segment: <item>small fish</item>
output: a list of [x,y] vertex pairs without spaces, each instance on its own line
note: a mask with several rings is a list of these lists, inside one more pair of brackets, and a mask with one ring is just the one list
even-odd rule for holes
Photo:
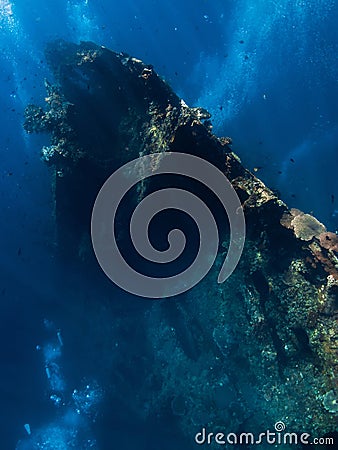
[[331,194],[331,202],[333,205],[335,201],[335,197],[334,194]]
[[20,247],[17,252],[17,255],[20,256],[22,252],[22,251],[21,247]]
[[256,166],[258,167],[254,167],[253,170],[255,172],[257,172],[262,169],[262,166]]
[[239,42],[240,44],[244,44],[244,40],[240,40]]
[[290,162],[294,163],[296,161],[292,158],[290,158]]

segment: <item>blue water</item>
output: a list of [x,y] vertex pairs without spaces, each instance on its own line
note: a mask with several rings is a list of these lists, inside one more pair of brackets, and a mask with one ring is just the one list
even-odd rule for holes
[[[66,442],[75,442],[75,448],[96,448],[97,442],[103,442],[103,449],[114,448],[106,442],[113,439],[118,449],[158,449],[159,436],[165,437],[161,448],[189,448],[169,432],[170,426],[158,425],[158,435],[151,435],[152,424],[140,425],[127,401],[120,416],[112,403],[121,397],[105,393],[108,363],[97,364],[95,356],[106,345],[88,324],[88,317],[78,317],[77,300],[87,304],[89,312],[98,294],[88,280],[82,292],[84,282],[76,267],[59,263],[54,256],[54,232],[51,204],[52,195],[49,172],[39,158],[39,150],[47,137],[26,136],[22,128],[24,107],[30,102],[41,104],[45,95],[43,77],[51,78],[43,53],[45,43],[58,37],[73,41],[90,40],[115,50],[127,52],[153,65],[156,70],[190,106],[202,106],[211,111],[215,134],[232,137],[234,150],[248,168],[252,169],[291,206],[313,213],[331,230],[338,229],[338,185],[337,178],[338,156],[338,3],[333,0],[193,0],[164,2],[152,0],[97,1],[59,0],[53,2],[0,0],[1,190],[1,270],[0,274],[1,336],[0,354],[1,446],[4,450],[34,448],[33,442],[55,441],[40,448],[68,448]],[[121,321],[113,326],[105,325],[112,341],[112,364],[119,364],[123,352],[128,351],[140,340],[138,334],[124,336],[122,322],[137,316],[139,306],[125,299],[118,316]],[[106,425],[114,430],[107,438],[93,418],[102,408],[111,411],[112,422]],[[103,309],[95,312],[97,322],[106,315]],[[90,404],[79,400],[90,391]],[[29,437],[24,425],[29,423],[33,434]],[[50,400],[51,391],[57,396]]]

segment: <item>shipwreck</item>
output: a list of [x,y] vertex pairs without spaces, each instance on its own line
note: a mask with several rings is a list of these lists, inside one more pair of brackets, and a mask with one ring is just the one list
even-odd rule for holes
[[[243,165],[232,149],[230,138],[214,136],[209,113],[202,108],[189,108],[159,76],[153,67],[124,53],[117,53],[90,42],[75,44],[57,40],[47,46],[46,57],[55,79],[46,83],[45,106],[27,105],[24,127],[28,133],[44,132],[50,134],[50,143],[41,149],[41,158],[50,168],[58,246],[61,258],[66,256],[99,270],[90,241],[90,225],[93,206],[99,190],[110,175],[124,164],[143,155],[181,152],[200,157],[217,167],[230,181],[240,200],[246,220],[246,241],[241,259],[234,273],[222,284],[216,283],[219,261],[196,287],[174,298],[148,301],[145,314],[138,317],[148,341],[143,361],[145,369],[136,386],[127,386],[138,400],[133,406],[141,418],[155,413],[160,417],[174,416],[184,436],[189,440],[204,427],[211,431],[226,429],[234,432],[274,429],[274,423],[281,421],[289,432],[308,433],[313,437],[338,436],[338,237],[311,215],[288,207],[277,195]],[[116,228],[126,255],[133,255],[126,225],[132,209],[150,192],[163,186],[157,176],[131,191],[119,214]],[[229,226],[215,198],[199,185],[178,178],[171,181],[179,188],[192,190],[208,202],[216,218],[221,238],[219,258],[225,253],[228,242]],[[173,211],[173,219],[166,216],[154,226],[154,243],[161,248],[171,226],[180,219],[183,227],[191,227],[187,218],[178,219]],[[125,365],[132,366],[131,354],[125,356]],[[189,264],[192,256],[188,254],[182,264]],[[142,267],[142,261],[136,260],[136,266]]]

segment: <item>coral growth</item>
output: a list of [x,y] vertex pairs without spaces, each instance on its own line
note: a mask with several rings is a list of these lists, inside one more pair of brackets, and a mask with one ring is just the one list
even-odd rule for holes
[[306,241],[310,241],[314,237],[318,237],[322,233],[326,231],[325,226],[314,217],[309,214],[297,214],[291,222],[291,227],[292,227],[297,238]]
[[324,232],[319,235],[319,240],[321,247],[325,248],[326,249],[337,253],[338,251],[338,236],[336,233],[330,232]]
[[67,158],[74,163],[83,157],[83,153],[79,148],[77,141],[76,143],[77,136],[69,122],[72,104],[68,102],[62,94],[57,86],[52,84],[45,80],[45,86],[47,93],[45,100],[47,104],[46,110],[40,107],[32,105],[28,105],[25,110],[25,117],[24,128],[28,133],[37,132],[47,132],[51,133],[51,145],[43,147],[41,153],[42,160],[51,165],[55,165],[57,174],[62,173],[64,158]]

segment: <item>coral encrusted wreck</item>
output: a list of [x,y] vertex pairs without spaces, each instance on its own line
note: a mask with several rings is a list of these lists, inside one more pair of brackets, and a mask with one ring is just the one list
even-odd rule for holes
[[[84,243],[89,234],[91,211],[96,196],[104,181],[122,164],[147,153],[177,151],[200,156],[218,167],[230,180],[243,205],[247,227],[247,235],[244,253],[234,274],[223,284],[217,284],[217,265],[198,286],[174,300],[147,302],[147,312],[138,319],[138,327],[142,324],[148,343],[141,363],[148,366],[136,386],[128,385],[129,392],[135,391],[134,403],[135,413],[142,417],[156,413],[156,417],[173,417],[187,439],[193,443],[195,433],[206,427],[209,431],[250,432],[273,430],[276,421],[283,421],[289,432],[310,433],[313,438],[337,433],[338,351],[338,305],[337,238],[313,217],[296,210],[291,210],[255,176],[244,168],[229,146],[230,139],[214,137],[208,113],[201,108],[189,108],[156,73],[153,67],[123,53],[116,53],[87,41],[77,45],[59,41],[49,45],[45,54],[55,77],[55,84],[46,83],[47,95],[45,108],[27,106],[25,128],[29,132],[47,131],[51,137],[51,145],[42,149],[42,157],[51,168],[54,189],[55,213],[59,247],[68,251],[73,258],[87,258]],[[130,194],[126,210],[144,194],[162,185],[157,178]],[[217,199],[192,183],[190,188],[201,193],[218,214]],[[228,232],[226,218],[219,216],[220,231],[225,248]],[[125,356],[124,364],[131,366],[131,354]],[[157,229],[165,226],[166,219],[157,223]],[[174,184],[185,187],[184,182],[178,178]],[[122,243],[127,227],[123,227],[120,238]],[[122,375],[120,383],[129,383]]]

